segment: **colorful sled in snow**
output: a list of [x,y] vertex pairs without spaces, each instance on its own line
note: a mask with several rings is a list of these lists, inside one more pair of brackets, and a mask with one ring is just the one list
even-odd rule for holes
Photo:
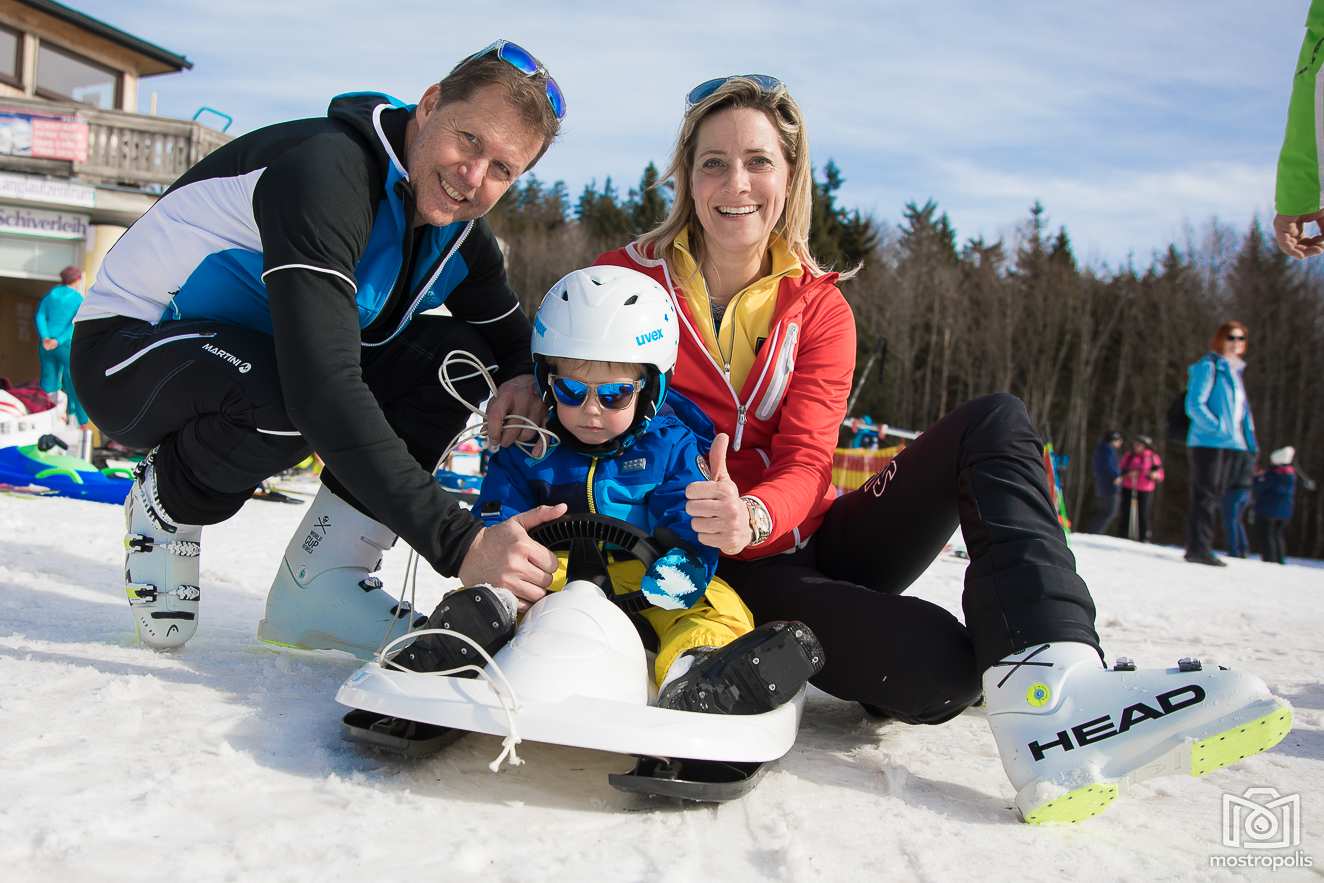
[[448,469],[438,469],[433,476],[441,488],[453,494],[476,498],[481,488],[482,476],[456,472]]
[[109,468],[101,470],[84,460],[55,450],[66,446],[55,436],[45,435],[35,444],[0,448],[0,484],[45,487],[60,496],[119,505],[123,503],[132,484],[132,475],[126,470]]

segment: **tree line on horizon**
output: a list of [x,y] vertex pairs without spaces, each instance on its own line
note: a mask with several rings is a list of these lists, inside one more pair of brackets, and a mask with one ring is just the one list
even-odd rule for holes
[[[1223,320],[1238,319],[1250,329],[1245,380],[1260,445],[1259,463],[1276,447],[1294,445],[1302,468],[1324,479],[1324,346],[1324,271],[1281,255],[1257,219],[1241,231],[1214,220],[1181,242],[1157,245],[1147,265],[1130,261],[1118,268],[1081,266],[1064,225],[1052,230],[1045,208],[1036,202],[1008,238],[958,240],[954,225],[932,200],[907,203],[897,224],[840,205],[842,171],[830,160],[815,177],[811,249],[823,265],[841,269],[863,265],[858,276],[840,285],[857,318],[858,348],[852,415],[921,430],[957,405],[985,392],[1010,391],[1023,399],[1045,438],[1071,460],[1063,482],[1073,524],[1084,527],[1096,510],[1089,455],[1106,431],[1151,435],[1168,471],[1154,504],[1154,540],[1181,545],[1189,497],[1185,445],[1165,436],[1165,413],[1186,384],[1186,367],[1205,353],[1214,330]],[[543,293],[561,276],[655,227],[667,215],[670,193],[650,161],[636,185],[621,192],[611,179],[591,182],[573,200],[563,182],[547,185],[532,175],[513,187],[488,218],[508,251],[508,277],[531,315]],[[1290,554],[1324,557],[1324,509],[1318,496],[1299,490],[1287,541]]]

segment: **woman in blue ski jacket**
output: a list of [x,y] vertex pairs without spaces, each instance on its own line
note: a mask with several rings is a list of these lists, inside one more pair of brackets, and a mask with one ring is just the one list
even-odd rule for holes
[[1253,457],[1257,449],[1252,415],[1242,379],[1247,341],[1247,327],[1238,321],[1228,321],[1220,325],[1210,344],[1210,351],[1189,367],[1185,408],[1190,424],[1186,440],[1191,470],[1191,504],[1188,517],[1186,561],[1217,566],[1224,564],[1212,551],[1215,527],[1220,516],[1222,498],[1232,477],[1241,469],[1246,458]]

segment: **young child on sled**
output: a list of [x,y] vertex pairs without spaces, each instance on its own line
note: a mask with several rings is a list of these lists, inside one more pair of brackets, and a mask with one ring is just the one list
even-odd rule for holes
[[[728,584],[716,576],[719,552],[699,542],[685,510],[687,484],[709,480],[711,470],[694,432],[672,410],[662,410],[678,351],[678,324],[667,293],[652,279],[624,267],[600,266],[571,272],[548,291],[535,319],[532,346],[536,378],[549,411],[549,426],[561,443],[541,459],[512,446],[493,455],[475,508],[489,526],[540,504],[567,503],[569,513],[596,513],[621,519],[664,542],[668,551],[646,569],[634,559],[609,557],[608,572],[616,595],[640,592],[650,605],[639,613],[659,639],[654,670],[660,707],[702,712],[748,714],[769,711],[790,699],[824,665],[824,652],[809,627],[800,622],[771,622],[755,628],[751,612]],[[447,595],[430,619],[428,628],[445,627],[466,634],[492,654],[515,634],[517,602],[512,592],[481,585]],[[426,634],[395,657],[395,663],[416,671],[442,671],[474,661],[458,638]],[[564,556],[550,590],[565,586]]]

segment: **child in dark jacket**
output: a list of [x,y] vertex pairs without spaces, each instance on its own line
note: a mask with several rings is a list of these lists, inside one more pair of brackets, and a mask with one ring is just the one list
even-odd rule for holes
[[1285,564],[1285,528],[1292,515],[1296,482],[1296,476],[1293,464],[1295,452],[1294,447],[1289,446],[1273,451],[1270,456],[1270,468],[1254,479],[1254,506],[1262,559],[1266,562]]
[[[700,543],[686,511],[686,486],[709,479],[710,466],[693,431],[665,403],[680,331],[668,295],[660,285],[641,273],[616,266],[598,266],[568,274],[548,292],[534,320],[534,369],[559,445],[540,458],[512,446],[493,454],[476,508],[487,526],[542,504],[567,503],[569,513],[596,513],[624,520],[670,546],[647,570],[635,560],[609,560],[608,571],[616,595],[641,593],[650,605],[640,614],[659,638],[654,670],[659,706],[715,713],[760,713],[781,705],[824,665],[824,654],[811,630],[800,622],[771,622],[755,628],[752,614],[729,585],[717,577],[718,550]],[[439,653],[447,640],[426,636],[415,643]],[[563,555],[551,591],[564,587],[566,559]],[[445,660],[438,658],[410,668],[440,671]],[[711,468],[723,469],[719,452]],[[513,613],[513,597],[504,606]]]

